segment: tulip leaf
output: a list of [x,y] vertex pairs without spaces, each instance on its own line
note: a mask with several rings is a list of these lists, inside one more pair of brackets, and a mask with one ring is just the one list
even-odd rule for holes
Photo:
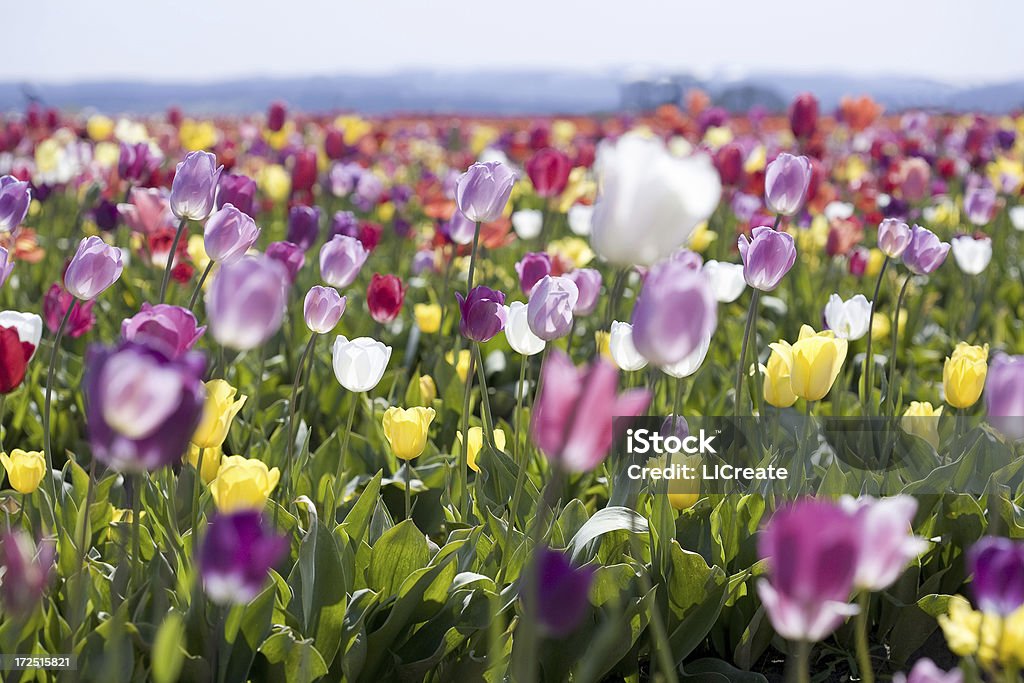
[[154,683],[173,683],[178,680],[186,653],[182,646],[185,632],[184,621],[180,612],[171,611],[166,616],[156,631],[151,659],[153,664],[151,673]]
[[367,573],[367,584],[369,588],[386,595],[397,594],[402,584],[413,572],[426,566],[430,558],[426,539],[411,520],[405,520],[384,533],[373,546]]
[[567,547],[571,554],[573,561],[577,561],[588,545],[602,535],[615,531],[629,531],[645,535],[648,531],[648,524],[647,519],[630,509],[623,507],[608,507],[599,511],[584,524],[573,537]]
[[322,657],[313,644],[313,639],[299,639],[290,628],[285,628],[269,636],[260,646],[259,650],[271,665],[268,678],[272,680],[283,680],[289,683],[309,683],[325,675],[328,669]]

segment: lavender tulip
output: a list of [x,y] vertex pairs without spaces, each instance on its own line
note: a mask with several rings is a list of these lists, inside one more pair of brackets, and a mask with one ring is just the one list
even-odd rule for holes
[[28,613],[36,607],[43,598],[51,577],[55,555],[55,548],[52,542],[44,541],[37,547],[33,539],[21,530],[7,530],[0,540],[0,569],[3,580],[0,584],[0,594],[5,610],[12,614],[23,615]]
[[337,235],[321,247],[319,255],[321,278],[328,284],[338,288],[346,288],[354,282],[368,257],[369,253],[358,239],[343,235]]
[[224,166],[217,166],[216,155],[201,151],[191,152],[177,165],[169,199],[171,210],[179,220],[191,220],[200,221],[206,219],[212,212],[219,180]]
[[1008,355],[1000,352],[992,361],[989,367],[984,391],[985,401],[989,422],[1004,435],[1013,440],[1024,439],[1024,355]]
[[0,176],[0,234],[15,234],[27,214],[32,197],[29,182],[19,181],[11,175]]
[[989,223],[994,217],[998,201],[998,195],[993,187],[985,186],[967,188],[963,200],[964,210],[970,222],[977,226],[983,226]]
[[877,240],[878,248],[888,257],[894,259],[900,258],[910,243],[912,235],[910,227],[904,222],[894,218],[886,218],[878,226]]
[[759,556],[767,562],[768,578],[758,581],[757,590],[775,631],[783,637],[794,641],[817,642],[827,637],[848,617],[857,613],[857,608],[848,603],[852,590],[862,547],[860,531],[850,515],[834,504],[806,498],[778,510],[761,533],[758,544]]
[[459,245],[467,245],[472,242],[475,234],[476,226],[474,222],[461,213],[461,211],[456,210],[448,221],[442,224],[441,231],[452,243]]
[[590,611],[589,592],[594,579],[594,569],[590,567],[573,567],[570,558],[564,553],[542,546],[535,552],[530,582],[524,587],[523,594],[524,606],[534,612],[537,620],[549,636],[563,639],[577,629]]
[[973,576],[972,585],[972,593],[979,608],[984,612],[1006,616],[1011,614],[1024,605],[1024,542],[990,536],[982,539],[973,546],[968,554],[968,571]]
[[199,327],[195,317],[189,309],[167,304],[153,305],[145,301],[142,305],[140,312],[122,322],[121,335],[123,340],[137,343],[155,348],[171,358],[180,358],[190,350],[206,330],[205,326]]
[[177,359],[170,358],[157,349],[129,342],[124,342],[116,348],[93,346],[87,352],[84,385],[88,431],[93,456],[117,471],[153,471],[180,459],[187,450],[189,439],[199,424],[204,404],[204,391],[202,379],[206,364],[202,353],[190,352]]
[[901,673],[894,674],[893,683],[964,683],[963,673],[957,668],[947,672],[941,669],[931,659],[923,658],[916,662],[908,677]]
[[0,247],[0,287],[2,287],[6,282],[14,268],[14,263],[11,259],[8,251],[5,247]]
[[267,257],[283,266],[287,275],[289,284],[293,284],[305,263],[305,254],[303,249],[297,245],[287,241],[268,243],[265,253]]
[[256,243],[261,231],[250,216],[230,203],[226,203],[211,215],[204,226],[204,245],[206,253],[213,262],[222,263],[231,263],[240,259]]
[[75,297],[83,301],[91,301],[118,280],[123,270],[122,253],[120,249],[106,244],[100,237],[91,236],[81,240],[76,253],[65,271],[64,278],[65,289]]
[[805,201],[812,174],[812,165],[807,157],[781,153],[767,167],[765,174],[765,197],[767,205],[777,214],[792,216],[801,209]]
[[717,304],[707,276],[701,271],[692,269],[684,263],[677,261],[667,261],[652,267],[647,276],[633,311],[633,341],[638,351],[654,365],[670,366],[686,358],[712,335],[717,325]]
[[320,334],[325,334],[331,331],[337,324],[344,312],[346,307],[347,298],[342,296],[335,289],[318,285],[312,287],[307,294],[304,301],[304,318],[308,328],[313,332]]
[[573,310],[577,304],[579,293],[576,284],[566,277],[555,277],[548,275],[541,279],[533,288],[527,308],[527,317],[530,329],[536,336],[548,342],[564,336],[569,333],[573,320]]
[[221,345],[237,350],[250,350],[267,342],[279,329],[282,323],[287,302],[288,272],[279,262],[266,255],[246,256],[234,263],[222,266],[215,276],[206,297],[206,303],[211,334]]
[[218,210],[231,203],[239,210],[247,215],[254,217],[255,210],[254,206],[257,187],[256,181],[249,177],[241,174],[223,173],[219,181],[215,205]]
[[544,277],[551,274],[552,265],[550,256],[543,252],[532,252],[524,255],[520,261],[515,264],[515,268],[520,280],[521,291],[528,296],[535,285]]
[[772,291],[779,285],[782,279],[794,265],[796,258],[796,247],[792,236],[768,227],[755,227],[752,232],[752,240],[743,235],[739,236],[738,245],[744,269],[744,278],[749,286],[762,291]]
[[573,270],[565,276],[577,286],[578,298],[573,311],[574,316],[586,316],[593,312],[597,306],[602,284],[602,276],[598,270],[587,268]]
[[913,517],[917,509],[917,500],[905,494],[881,499],[845,497],[840,501],[845,510],[854,516],[854,520],[860,527],[862,542],[871,551],[860,553],[854,581],[855,588],[874,592],[883,590],[895,583],[905,570],[910,562],[926,550],[928,545],[925,540],[913,535],[912,530]]
[[468,339],[478,342],[484,342],[488,341],[504,329],[507,318],[507,311],[504,306],[505,294],[483,286],[477,286],[472,289],[465,298],[459,291],[456,295],[461,314],[460,325],[460,333]]
[[950,249],[950,245],[941,241],[935,234],[925,228],[914,224],[910,242],[903,254],[903,262],[910,271],[918,275],[924,275],[931,274],[940,267],[945,260]]
[[287,537],[275,533],[263,523],[260,512],[251,510],[216,516],[209,523],[204,540],[199,551],[199,567],[205,592],[215,603],[227,605],[248,603],[256,597],[266,584],[269,571],[287,552],[289,545]]
[[297,205],[292,207],[289,212],[288,222],[287,241],[297,244],[304,250],[308,250],[316,241],[319,233],[320,208]]
[[467,171],[458,178],[456,185],[456,200],[460,211],[469,220],[477,223],[494,221],[501,217],[507,203],[516,179],[516,173],[506,165],[498,161],[473,164]]
[[359,223],[358,219],[354,213],[350,211],[338,211],[333,216],[331,222],[328,239],[338,235],[345,235],[354,238],[358,236],[359,230]]

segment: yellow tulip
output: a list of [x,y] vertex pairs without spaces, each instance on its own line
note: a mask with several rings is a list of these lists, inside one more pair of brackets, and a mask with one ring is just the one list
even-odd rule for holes
[[[795,395],[808,401],[819,401],[828,394],[846,358],[849,343],[844,339],[837,339],[831,331],[816,333],[810,326],[804,325],[801,329],[798,341],[790,347],[790,360],[789,365],[791,389]],[[789,345],[784,342],[771,345],[774,351]],[[779,353],[785,358],[784,350]]]
[[202,420],[191,440],[195,445],[205,448],[218,447],[222,445],[227,435],[233,419],[245,403],[247,397],[243,395],[236,400],[236,390],[222,378],[205,382],[206,392],[206,401],[204,407]]
[[464,383],[467,378],[471,362],[471,351],[464,349],[459,352],[457,363],[453,352],[449,351],[445,354],[445,358],[448,363],[455,366],[457,374]]
[[868,260],[865,269],[865,276],[871,278],[876,277],[880,271],[886,255],[880,250],[876,248],[874,248],[869,251]]
[[1006,667],[1024,667],[1024,606],[1004,618],[994,614],[986,614],[972,609],[969,602],[961,596],[954,596],[949,603],[947,614],[938,616],[938,621],[950,650],[955,654],[962,657],[975,656],[984,666],[989,668],[998,663]]
[[922,402],[912,401],[905,411],[901,421],[901,426],[904,431],[923,439],[929,443],[935,448],[939,447],[938,424],[938,418],[942,415],[943,406],[935,410],[930,402]]
[[201,478],[204,484],[208,485],[217,477],[223,456],[223,454],[221,446],[199,449],[201,448],[193,443],[189,445],[189,450],[187,456],[189,464],[194,468],[199,468],[200,451],[202,450],[202,463]]
[[609,361],[614,363],[610,348],[610,332],[603,330],[597,330],[594,334],[597,353]]
[[[696,455],[673,454],[671,458],[671,465],[691,467],[696,476],[689,479],[680,478],[652,481],[653,491],[659,493],[665,490],[665,482],[667,482],[667,493],[670,504],[675,510],[684,510],[693,506],[700,498],[702,459]],[[669,460],[665,455],[648,460],[646,467],[662,469],[668,466]]]
[[279,203],[284,201],[289,197],[291,190],[291,179],[287,170],[279,164],[272,164],[264,167],[260,172],[258,178],[258,184],[261,191],[271,200]]
[[114,122],[107,116],[97,114],[90,117],[86,124],[86,132],[92,140],[97,142],[109,139],[114,131]]
[[704,137],[704,142],[711,148],[716,150],[732,141],[735,137],[729,128],[722,126],[710,126],[706,131]]
[[383,202],[377,206],[377,216],[378,220],[384,223],[390,223],[394,217],[396,210],[394,203],[390,202]]
[[777,344],[771,344],[772,352],[764,369],[764,382],[763,393],[765,401],[778,408],[784,408],[792,406],[798,398],[793,392],[791,385],[790,368],[792,361],[791,347],[785,341]]
[[344,143],[349,146],[355,145],[358,142],[372,131],[372,124],[356,115],[343,115],[335,119],[334,126],[342,130]]
[[434,408],[416,407],[405,409],[390,406],[385,412],[382,419],[383,431],[396,457],[405,460],[411,460],[422,454],[426,444],[430,425],[435,416]]
[[421,332],[425,334],[432,334],[437,333],[440,328],[442,310],[438,304],[416,304],[414,307],[414,313],[417,325]]
[[19,449],[13,449],[10,454],[0,452],[0,460],[6,470],[12,488],[23,494],[30,494],[37,489],[46,472],[45,458],[41,451],[26,451]]
[[437,388],[434,379],[429,375],[422,375],[419,379],[419,387],[421,400],[424,405],[429,406],[437,397]]
[[179,141],[184,148],[190,151],[206,150],[212,148],[218,142],[218,132],[216,127],[211,121],[198,121],[187,119],[182,122],[179,132]]
[[589,245],[587,241],[577,237],[567,237],[550,241],[546,250],[548,254],[554,257],[561,257],[570,262],[577,268],[582,268],[587,266],[594,258],[595,254]]
[[96,143],[93,153],[93,159],[100,167],[107,168],[111,168],[117,166],[120,156],[120,148],[116,143],[108,141]]
[[245,510],[263,510],[270,495],[279,481],[280,473],[277,467],[268,469],[265,463],[257,459],[248,459],[243,456],[234,455],[223,458],[217,475],[210,486],[210,490],[217,508],[221,512],[228,513]]
[[701,253],[705,252],[718,236],[716,232],[709,230],[707,222],[703,221],[697,225],[689,237],[688,244],[689,248],[696,252]]
[[[467,464],[474,472],[480,472],[479,466],[475,463],[483,444],[483,431],[481,427],[477,426],[475,427],[470,427],[468,431],[467,460]],[[506,443],[505,433],[502,429],[495,429],[493,432],[493,440],[496,447],[500,450],[504,450]],[[457,432],[457,437],[460,453],[462,448],[463,437],[462,432]]]
[[[205,248],[205,240],[203,235],[193,235],[189,237],[187,244],[187,252],[194,266],[201,271],[205,269],[209,264],[210,260]],[[208,277],[204,287],[212,281],[213,277]]]
[[557,119],[551,123],[551,138],[553,143],[557,146],[567,146],[571,143],[577,132],[577,127],[575,123],[566,119]]
[[973,346],[961,341],[956,347],[950,357],[946,358],[943,373],[943,384],[946,401],[955,408],[968,408],[977,402],[983,390],[987,374],[988,345],[980,346]]

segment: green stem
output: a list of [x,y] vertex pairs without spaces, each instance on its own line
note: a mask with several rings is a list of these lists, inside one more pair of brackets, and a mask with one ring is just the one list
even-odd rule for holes
[[290,496],[289,492],[295,436],[295,418],[297,410],[298,388],[301,382],[307,360],[313,351],[318,334],[314,332],[308,341],[298,364],[290,395],[285,457],[283,467],[281,492],[286,503]]
[[54,338],[49,361],[44,401],[43,427],[44,437],[44,454],[47,472],[44,481],[53,507],[51,519],[56,529],[56,509],[57,505],[56,490],[53,478],[53,465],[51,423],[51,406],[56,362],[61,340],[66,326],[77,303],[77,299],[72,299],[71,303],[61,320]]
[[349,442],[356,410],[360,397],[360,393],[353,393],[348,416],[346,423],[345,433],[342,439],[337,478],[335,486],[340,488],[344,474]]
[[870,595],[869,591],[863,591],[859,600],[860,610],[857,616],[856,625],[856,649],[859,673],[862,683],[874,683],[874,674],[872,666],[868,633],[870,610]]
[[139,571],[141,564],[141,550],[140,527],[142,489],[144,482],[143,475],[137,474],[132,477],[133,487],[133,499],[132,503],[133,507],[132,524],[132,568],[131,575],[134,579]]
[[804,641],[800,641],[795,644],[795,651],[789,663],[791,670],[789,679],[795,683],[810,683],[809,665],[809,661],[811,650],[811,643]]
[[411,519],[411,494],[410,490],[411,484],[411,461],[406,461],[404,465],[405,475],[405,492],[404,490],[405,498],[405,519]]
[[462,443],[460,451],[459,470],[459,481],[461,485],[460,512],[460,519],[464,521],[468,518],[468,441],[470,402],[472,386],[473,367],[476,363],[476,355],[471,355],[470,364],[465,380],[465,385],[462,420]]
[[190,299],[188,306],[188,310],[190,311],[194,310],[195,305],[202,290],[205,282],[215,263],[211,260],[210,261],[205,268]]
[[481,225],[478,221],[475,225],[475,229],[469,266],[467,280],[467,297],[474,285],[474,280],[475,268],[477,256],[479,239],[481,229]]
[[486,375],[482,355],[479,344],[474,344],[473,350],[476,357],[476,364],[478,380],[480,385],[482,411],[484,419],[485,435],[488,444],[493,445],[493,436],[494,424],[489,401],[488,391],[486,383]]
[[908,285],[913,274],[908,274],[905,279],[898,296],[896,307],[894,311],[892,323],[891,350],[888,372],[886,406],[892,408],[895,404],[895,393],[893,387],[895,379],[895,373],[900,320],[900,313],[905,297]]
[[754,289],[752,295],[746,318],[745,328],[741,344],[741,349],[738,363],[735,390],[734,417],[739,417],[742,400],[743,382],[745,371],[745,362],[748,343],[752,328],[755,314],[759,299],[760,290]]
[[259,407],[261,395],[266,358],[266,352],[267,344],[260,345],[258,367],[256,378],[256,382],[251,403],[252,403],[249,421],[249,429],[246,440],[242,453],[248,452],[254,434],[256,430],[256,419],[259,414]]
[[199,510],[199,503],[201,492],[200,487],[205,454],[205,448],[199,448],[193,485],[192,506],[192,524],[193,536],[195,536],[200,515]]
[[867,335],[865,360],[862,373],[863,387],[861,399],[865,416],[869,416],[871,411],[871,399],[872,389],[871,376],[874,363],[872,351],[874,316],[884,275],[890,260],[888,255],[883,262],[875,286],[870,308]]
[[164,303],[171,273],[173,266],[178,245],[187,225],[187,219],[182,218],[180,222],[174,237],[168,257],[159,293],[159,303]]

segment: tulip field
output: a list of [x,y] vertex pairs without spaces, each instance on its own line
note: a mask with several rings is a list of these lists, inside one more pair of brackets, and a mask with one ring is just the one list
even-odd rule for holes
[[805,93],[783,111],[728,112],[694,91],[684,102],[640,115],[513,118],[312,114],[274,102],[266,112],[201,119],[174,109],[152,117],[85,114],[32,107],[0,115],[0,665],[2,680],[177,681],[797,682],[1010,683],[1024,677],[1024,116],[886,110],[868,98],[848,98],[831,114]]

